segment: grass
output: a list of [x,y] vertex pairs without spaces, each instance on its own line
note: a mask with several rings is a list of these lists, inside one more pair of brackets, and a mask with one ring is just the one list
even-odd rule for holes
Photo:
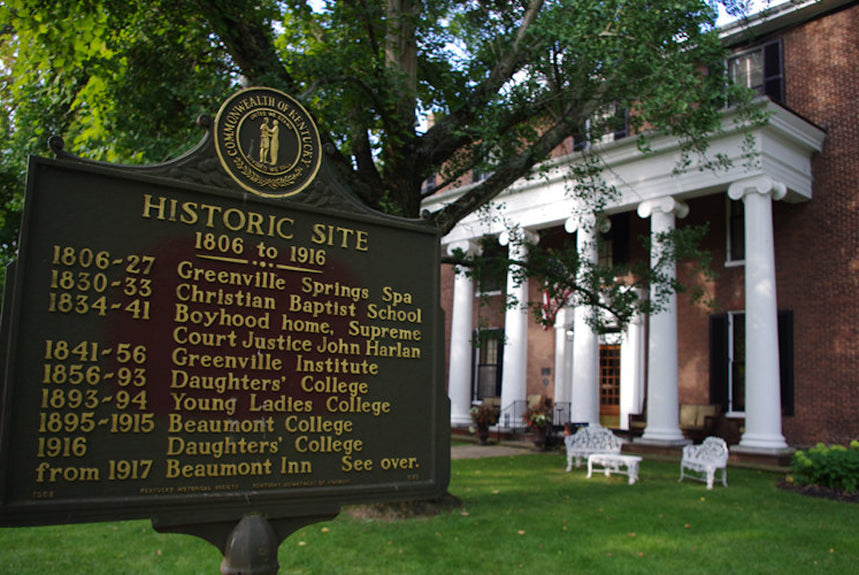
[[[859,551],[859,508],[853,504],[810,498],[776,488],[777,476],[768,472],[730,468],[728,475],[729,487],[707,491],[704,484],[693,481],[678,482],[678,464],[645,460],[640,467],[640,482],[630,487],[623,476],[585,478],[584,468],[564,473],[562,455],[531,454],[522,456],[453,461],[450,492],[463,500],[463,507],[434,517],[392,521],[360,519],[343,512],[336,520],[304,527],[285,540],[279,550],[280,572],[293,575],[318,574],[400,574],[631,573],[798,574],[855,572]],[[81,574],[217,574],[221,556],[213,546],[190,536],[157,534],[145,520],[121,523],[0,529],[0,573],[35,574],[70,572]]]

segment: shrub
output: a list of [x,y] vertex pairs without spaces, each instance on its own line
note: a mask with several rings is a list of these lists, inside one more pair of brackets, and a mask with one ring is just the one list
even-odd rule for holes
[[794,454],[792,465],[794,480],[798,483],[806,485],[815,485],[850,492],[856,492],[859,485],[859,441],[853,440],[848,446],[838,445],[828,446],[820,443],[806,451],[799,450]]

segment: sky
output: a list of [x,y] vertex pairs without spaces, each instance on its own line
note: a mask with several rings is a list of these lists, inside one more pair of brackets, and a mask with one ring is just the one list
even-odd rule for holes
[[[749,15],[754,14],[765,8],[771,8],[788,2],[792,0],[751,0],[750,4]],[[719,6],[720,16],[716,24],[721,27],[736,20],[736,18],[727,15],[722,6]]]

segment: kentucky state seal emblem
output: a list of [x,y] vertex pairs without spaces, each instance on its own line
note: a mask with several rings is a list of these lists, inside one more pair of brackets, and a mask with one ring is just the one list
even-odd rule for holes
[[310,184],[317,174],[321,161],[321,144],[317,128],[308,112],[290,96],[273,89],[261,87],[250,87],[234,94],[221,107],[215,121],[215,146],[222,165],[229,175],[246,190],[263,197],[287,197],[298,193]]

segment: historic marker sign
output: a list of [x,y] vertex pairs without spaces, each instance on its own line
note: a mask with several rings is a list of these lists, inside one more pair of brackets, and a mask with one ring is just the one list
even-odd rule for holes
[[[0,451],[0,525],[31,524],[189,514],[216,520],[236,520],[253,509],[277,518],[314,505],[441,495],[448,484],[448,406],[441,379],[438,236],[420,224],[363,213],[352,214],[274,198],[270,186],[255,195],[77,161],[32,159],[30,169],[20,256],[4,306],[5,373]],[[216,143],[220,159],[229,164],[230,145],[243,146],[244,161],[268,178],[286,178],[300,166],[315,176],[320,152],[303,141],[301,117],[274,102],[274,116],[257,116],[249,109],[235,114],[234,139]],[[274,119],[295,138],[277,152],[286,160],[260,168],[259,141],[247,146],[244,134]],[[234,108],[224,107],[220,117],[229,127]]]

